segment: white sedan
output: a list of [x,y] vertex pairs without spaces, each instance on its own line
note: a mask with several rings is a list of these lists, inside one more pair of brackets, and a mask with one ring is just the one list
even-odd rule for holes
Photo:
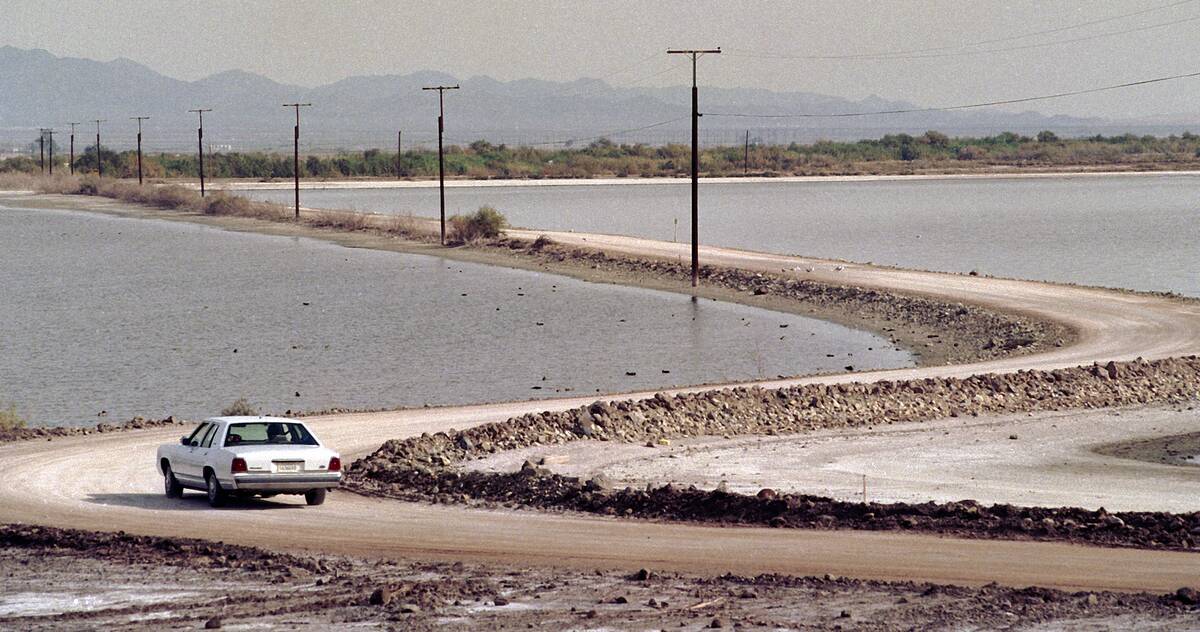
[[163,477],[165,493],[170,498],[180,498],[185,488],[205,491],[212,506],[221,506],[230,495],[270,497],[279,494],[303,494],[308,505],[319,505],[324,502],[327,489],[337,487],[341,479],[341,462],[338,453],[324,447],[306,425],[293,419],[258,416],[220,417],[207,420],[179,442],[160,446],[157,451],[157,466]]

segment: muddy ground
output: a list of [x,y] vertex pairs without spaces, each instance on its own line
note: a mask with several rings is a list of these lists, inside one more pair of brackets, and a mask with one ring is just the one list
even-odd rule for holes
[[473,564],[372,561],[319,555],[297,556],[217,543],[11,525],[0,527],[0,571],[5,589],[0,594],[0,628],[30,630],[121,629],[322,629],[351,627],[369,629],[694,629],[735,628],[827,630],[938,630],[992,628],[1043,630],[1070,628],[1164,630],[1200,627],[1200,596],[1190,588],[1166,595],[1077,592],[990,586],[968,588],[909,583],[870,582],[837,578],[698,576],[649,572],[627,575],[606,571],[535,569]]

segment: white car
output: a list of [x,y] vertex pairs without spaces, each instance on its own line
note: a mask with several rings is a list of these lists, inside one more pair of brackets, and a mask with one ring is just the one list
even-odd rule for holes
[[303,494],[308,505],[319,505],[324,502],[327,489],[337,487],[341,479],[341,462],[338,453],[324,447],[306,425],[294,419],[259,416],[210,418],[178,442],[158,447],[156,463],[163,477],[166,497],[180,498],[185,488],[205,491],[212,506],[221,506],[230,495],[269,497],[280,494]]

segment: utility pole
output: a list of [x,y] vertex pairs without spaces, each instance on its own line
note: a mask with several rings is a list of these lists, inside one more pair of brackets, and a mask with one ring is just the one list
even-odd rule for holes
[[98,177],[102,178],[103,174],[102,169],[101,140],[100,133],[100,126],[102,122],[106,122],[106,120],[100,119],[94,120],[97,129],[96,140],[96,147],[97,163]]
[[398,180],[402,178],[401,156],[402,146],[402,130],[398,130],[397,140],[396,174]]
[[53,137],[54,131],[52,128],[42,129],[42,132],[49,136],[49,175],[53,176],[54,153],[53,155],[54,144]]
[[749,149],[749,130],[746,130],[745,137],[745,146],[744,169],[744,176],[748,175]]
[[75,130],[75,126],[80,123],[72,122],[68,124],[71,126],[70,141],[70,154],[69,165],[70,173],[74,176],[74,150]]
[[721,52],[720,48],[706,50],[700,49],[668,49],[667,54],[683,54],[691,57],[692,65],[692,149],[691,166],[692,240],[691,251],[692,259],[691,272],[692,286],[697,288],[699,277],[698,246],[698,178],[699,166],[698,143],[698,120],[700,115],[698,111],[698,93],[696,77],[696,64],[698,56],[705,54],[717,54]]
[[131,120],[137,120],[138,124],[137,143],[137,155],[138,175],[139,185],[143,185],[143,171],[142,148],[142,121],[151,118],[148,116],[138,116],[136,117],[130,117]]
[[291,103],[289,104],[283,104],[283,107],[291,107],[295,108],[296,124],[294,128],[294,182],[295,204],[295,217],[298,221],[300,216],[299,191],[299,173],[298,146],[300,131],[300,107],[311,107],[312,103]]
[[199,117],[198,140],[199,175],[200,181],[200,190],[202,198],[205,196],[205,175],[204,171],[203,124],[203,112],[213,111],[211,109],[194,109],[187,111],[190,113],[198,113]]
[[445,211],[444,161],[443,144],[444,118],[444,90],[459,90],[458,84],[453,86],[443,86],[423,87],[422,90],[437,90],[439,95],[438,138],[439,172],[441,244],[444,246],[446,242]]
[[46,170],[45,167],[45,151],[44,147],[45,135],[45,128],[39,128],[39,166],[41,174],[44,175]]

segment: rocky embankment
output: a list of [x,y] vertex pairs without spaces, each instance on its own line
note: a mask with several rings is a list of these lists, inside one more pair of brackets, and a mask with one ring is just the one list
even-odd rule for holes
[[101,422],[93,426],[44,426],[32,427],[0,428],[0,444],[17,441],[60,438],[112,432],[147,429],[187,423],[171,416],[163,419],[147,419],[140,417],[135,417],[124,422],[114,423]]
[[[1071,342],[1076,334],[1063,325],[960,303],[944,302],[925,297],[847,285],[833,284],[781,274],[770,274],[702,264],[699,272],[703,286],[758,298],[775,300],[798,307],[797,311],[880,332],[921,355],[924,361],[959,363],[988,359],[1016,353],[1028,353]],[[690,279],[690,264],[664,259],[609,254],[599,250],[564,246],[543,237],[533,241],[505,238],[470,245],[474,247],[505,252],[557,270],[583,268],[617,280],[654,278],[674,284],[686,284]]]
[[1025,508],[1002,505],[986,507],[970,501],[940,504],[862,504],[761,490],[756,496],[672,487],[614,490],[606,480],[558,476],[529,462],[519,472],[499,474],[461,471],[461,462],[501,451],[587,439],[655,444],[678,437],[795,434],[822,428],[862,427],[970,415],[1192,402],[1200,391],[1200,358],[1194,357],[1139,361],[1047,371],[835,385],[806,385],[776,389],[736,388],[614,402],[599,402],[571,411],[530,414],[465,430],[390,441],[348,469],[346,487],[363,494],[446,503],[474,503],[588,512],[658,519],[812,528],[901,529],[971,536],[1077,541],[1102,545],[1191,550],[1200,542],[1200,514],[1109,513],[1102,510]]

